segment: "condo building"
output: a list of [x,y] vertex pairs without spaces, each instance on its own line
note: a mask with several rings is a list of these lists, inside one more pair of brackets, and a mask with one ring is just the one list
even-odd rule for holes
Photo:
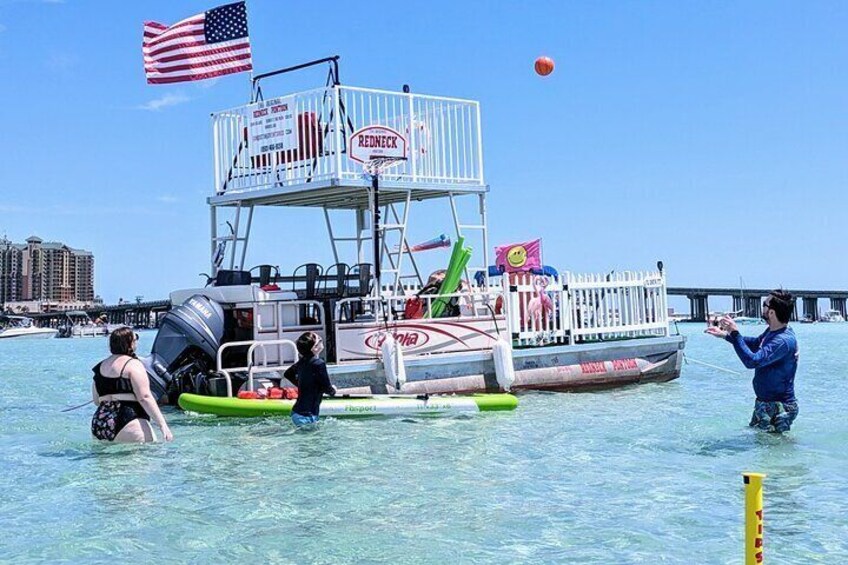
[[36,236],[32,236],[23,244],[14,243],[5,238],[0,238],[0,303],[38,301],[51,302],[93,302],[95,297],[94,286],[94,255],[89,251],[73,248],[61,242],[46,242]]

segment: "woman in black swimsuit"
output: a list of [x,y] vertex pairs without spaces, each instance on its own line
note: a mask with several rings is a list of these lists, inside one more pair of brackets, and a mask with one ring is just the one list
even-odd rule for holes
[[154,398],[150,392],[148,377],[142,363],[136,358],[137,336],[129,327],[121,327],[112,332],[110,336],[110,348],[112,355],[93,368],[94,376],[92,387],[93,401],[98,407],[92,419],[91,429],[94,437],[101,440],[121,442],[148,442],[157,440],[149,421],[153,416],[166,441],[171,441],[173,436]]

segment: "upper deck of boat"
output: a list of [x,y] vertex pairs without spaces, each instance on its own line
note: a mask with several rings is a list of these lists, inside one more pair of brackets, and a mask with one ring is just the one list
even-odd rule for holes
[[380,199],[382,204],[447,197],[451,194],[481,194],[488,191],[483,172],[480,108],[476,101],[337,85],[265,100],[212,114],[215,176],[215,192],[207,201],[211,206],[313,206],[341,209],[368,209],[370,178],[363,174],[362,165],[349,157],[350,136],[361,127],[377,125],[393,129],[406,139],[407,159],[386,170],[380,177]]

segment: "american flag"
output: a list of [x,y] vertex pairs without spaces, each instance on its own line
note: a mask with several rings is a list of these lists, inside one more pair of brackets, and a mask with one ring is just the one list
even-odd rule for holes
[[144,22],[143,51],[145,72],[148,84],[160,84],[200,80],[252,70],[252,63],[245,2],[237,2],[212,9],[169,26],[156,22]]

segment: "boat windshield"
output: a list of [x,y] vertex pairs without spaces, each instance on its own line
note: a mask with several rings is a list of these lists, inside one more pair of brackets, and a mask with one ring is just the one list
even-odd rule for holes
[[29,318],[21,316],[0,316],[0,327],[9,328],[30,327],[32,324],[32,320]]

